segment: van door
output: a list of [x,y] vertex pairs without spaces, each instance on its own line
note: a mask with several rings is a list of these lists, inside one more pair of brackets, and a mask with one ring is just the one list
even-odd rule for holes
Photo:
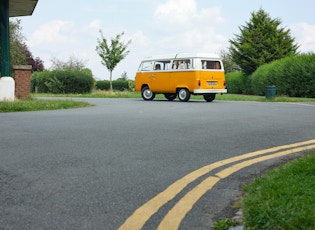
[[150,84],[150,88],[153,92],[158,93],[165,93],[169,92],[169,90],[170,84],[169,86],[170,80],[170,61],[156,61],[154,64],[154,71],[150,73],[150,79],[151,77]]
[[200,76],[200,88],[203,89],[223,89],[225,88],[224,81],[225,80],[224,71],[222,67],[222,63],[220,61],[214,60],[202,60],[202,69],[205,71],[201,71]]

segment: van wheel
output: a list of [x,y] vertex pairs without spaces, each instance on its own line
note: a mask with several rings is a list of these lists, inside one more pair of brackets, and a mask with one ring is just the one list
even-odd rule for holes
[[189,101],[190,97],[190,92],[185,88],[181,88],[183,89],[179,89],[178,92],[178,96],[179,100],[185,102]]
[[141,94],[143,99],[146,100],[153,100],[155,97],[155,93],[154,93],[150,90],[148,86],[144,86],[142,89]]
[[168,94],[164,94],[166,99],[170,101],[174,101],[172,100],[176,99],[177,96],[176,93],[166,93]]
[[204,99],[208,102],[211,102],[215,99],[216,95],[217,94],[207,94],[203,95]]

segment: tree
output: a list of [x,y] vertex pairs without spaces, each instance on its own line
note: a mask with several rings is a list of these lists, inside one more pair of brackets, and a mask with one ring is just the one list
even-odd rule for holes
[[44,69],[44,62],[38,57],[34,58],[32,54],[29,50],[27,46],[24,44],[22,49],[22,53],[24,54],[26,58],[26,62],[28,65],[32,65],[32,70],[33,72],[38,71],[43,71]]
[[240,67],[234,62],[233,61],[230,53],[224,50],[221,50],[220,55],[220,56],[222,60],[224,65],[225,73],[228,73],[238,71],[240,70]]
[[229,41],[231,44],[230,49],[231,56],[233,61],[238,64],[243,72],[248,75],[254,72],[257,68],[263,64],[272,62],[273,61],[288,56],[296,54],[297,50],[299,46],[293,42],[296,40],[290,36],[290,29],[280,28],[281,20],[277,18],[272,20],[269,15],[262,8],[257,12],[252,12],[250,21],[244,26],[239,27],[241,33],[234,39]]
[[24,49],[25,51],[25,38],[23,34],[22,33],[21,20],[14,20],[16,21],[11,21],[9,22],[10,26],[10,52],[11,66],[16,65],[23,65],[27,64],[26,56],[23,52]]
[[[9,24],[10,28],[10,54],[11,66],[16,65],[32,65],[32,70],[35,71],[43,71],[44,69],[44,65],[42,60],[38,57],[34,58],[32,54],[26,44],[24,35],[22,33],[21,20],[19,19],[17,20],[10,20]],[[1,61],[0,59],[0,63],[1,65]]]
[[112,84],[112,72],[118,63],[122,60],[128,55],[130,51],[127,50],[128,45],[131,43],[131,40],[125,43],[121,41],[121,37],[125,34],[123,32],[110,40],[110,44],[109,45],[107,40],[104,36],[101,30],[100,29],[101,39],[97,39],[98,45],[96,46],[96,50],[102,60],[102,64],[109,70],[110,74],[110,91],[112,92],[113,89]]
[[87,68],[85,66],[86,61],[84,61],[75,57],[76,56],[71,56],[66,62],[62,61],[56,58],[55,57],[51,59],[52,65],[51,69],[56,70],[70,70],[68,69],[74,70],[81,71]]

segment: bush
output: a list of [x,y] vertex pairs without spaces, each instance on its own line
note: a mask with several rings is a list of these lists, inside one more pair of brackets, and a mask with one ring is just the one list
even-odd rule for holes
[[[115,90],[122,91],[131,89],[130,87],[131,85],[128,80],[123,80],[120,79],[112,81],[113,86],[113,90]],[[109,90],[110,88],[110,81],[106,80],[100,80],[96,82],[96,89],[103,90]]]
[[32,74],[31,81],[31,91],[34,92],[36,87],[38,91],[40,93],[89,93],[93,89],[94,81],[91,71],[85,70],[73,70],[67,69],[69,70],[57,70],[40,72],[36,72]]
[[276,85],[276,90],[278,95],[286,95],[292,97],[308,97],[312,98],[315,97],[315,54],[303,54],[301,55],[293,56],[278,60],[268,64],[263,65],[260,67],[249,77],[252,90],[255,95],[265,95],[265,87],[269,85]]
[[245,89],[245,78],[244,73],[240,72],[229,72],[231,73],[227,73],[226,76],[227,87],[228,93],[236,94],[240,94],[244,93]]
[[129,85],[127,80],[116,80],[112,82],[113,84],[113,89],[116,90],[122,91],[127,90],[129,89]]
[[109,90],[110,86],[110,82],[107,80],[100,80],[96,81],[96,89],[103,90]]

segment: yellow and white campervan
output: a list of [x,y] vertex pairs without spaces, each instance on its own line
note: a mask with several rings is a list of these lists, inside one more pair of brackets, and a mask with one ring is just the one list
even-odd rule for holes
[[155,94],[164,94],[167,99],[171,101],[175,99],[178,95],[179,100],[186,102],[190,99],[190,95],[203,95],[204,99],[209,102],[213,101],[217,93],[227,93],[224,69],[222,61],[217,55],[203,54],[177,54],[175,55],[169,55],[150,57],[143,59],[136,74],[135,83],[135,91],[140,92],[144,100],[152,100],[155,98]]

